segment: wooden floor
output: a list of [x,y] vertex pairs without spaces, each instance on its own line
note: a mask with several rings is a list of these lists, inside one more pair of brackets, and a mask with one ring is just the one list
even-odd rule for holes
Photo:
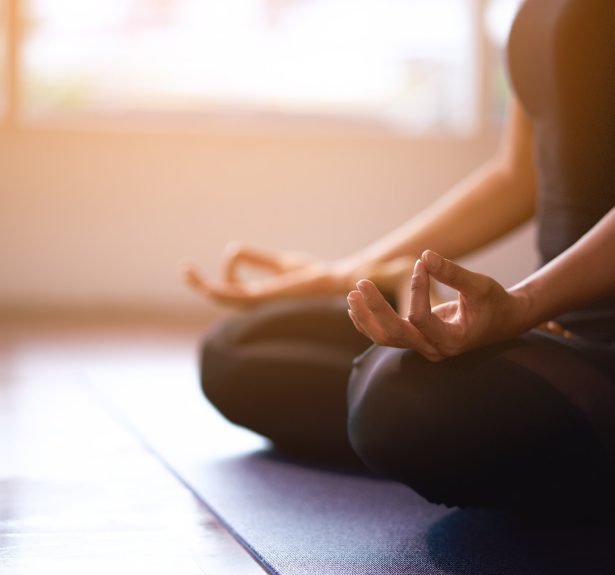
[[185,372],[194,369],[198,328],[178,325],[51,324],[14,322],[0,326],[0,571],[1,575],[50,574],[210,574],[257,575],[262,569],[197,498],[124,426],[83,380],[84,372],[109,364],[130,366],[142,361],[159,362],[161,369],[177,368]]

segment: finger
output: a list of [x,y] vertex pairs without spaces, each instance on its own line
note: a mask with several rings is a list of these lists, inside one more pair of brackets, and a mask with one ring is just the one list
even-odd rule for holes
[[229,283],[234,283],[236,280],[236,269],[242,248],[239,243],[233,242],[226,245],[223,255],[222,268],[222,272],[221,274],[224,280]]
[[386,338],[386,334],[383,329],[370,311],[361,293],[357,290],[353,290],[348,294],[347,299],[350,308],[356,320],[361,327],[363,332],[371,339],[375,342],[381,345],[387,345],[385,342]]
[[369,334],[363,327],[360,323],[356,316],[351,309],[348,309],[348,314],[356,329],[362,334],[366,337],[371,340],[371,338]]
[[222,304],[237,306],[253,305],[272,298],[299,295],[310,286],[311,277],[305,274],[289,273],[283,277],[279,276],[256,281],[237,283],[221,282],[215,283],[208,281],[192,262],[185,262],[181,267],[183,279],[188,285],[206,297]]
[[[368,280],[361,280],[358,284],[367,312],[372,319],[368,320],[354,310],[362,325],[372,334],[378,334],[378,339],[373,340],[382,345],[405,348],[411,348],[433,361],[441,356],[433,345],[411,324],[398,316],[373,283]],[[365,311],[359,308],[360,312]]]
[[367,266],[362,266],[364,268],[356,278],[357,281],[363,278],[367,278],[377,285],[380,289],[384,288],[390,291],[395,290],[402,279],[408,275],[408,270],[410,270],[418,258],[414,257],[403,256],[386,262],[373,263]]
[[491,280],[486,276],[472,272],[442,257],[431,250],[427,250],[421,255],[421,260],[425,265],[429,274],[438,281],[455,289],[465,295],[482,295],[491,285]]
[[405,335],[405,323],[393,309],[378,289],[374,283],[369,280],[361,280],[356,284],[371,314],[376,320],[386,335],[390,342],[402,343]]
[[221,304],[237,306],[243,306],[257,303],[257,300],[250,294],[233,289],[233,286],[226,285],[224,286],[217,286],[211,283],[202,276],[199,272],[194,269],[186,269],[184,276],[186,283],[196,291],[202,295]]
[[226,249],[226,254],[223,263],[223,267],[222,274],[225,282],[230,283],[236,283],[238,280],[238,271],[240,266],[247,264],[257,268],[261,268],[275,272],[279,271],[282,267],[280,262],[278,256],[270,252],[236,243],[231,243]]
[[224,283],[215,284],[207,283],[204,290],[209,298],[220,304],[238,307],[252,306],[261,303],[267,299],[267,295],[255,290],[246,290],[243,286]]
[[236,305],[250,305],[273,299],[288,297],[298,297],[310,293],[317,293],[320,277],[317,270],[297,270],[253,281],[233,283],[224,282],[214,285],[208,283],[209,294],[219,301]]
[[204,283],[204,279],[197,267],[193,264],[184,264],[182,267],[182,276],[186,284],[195,289],[199,290],[203,287]]
[[256,294],[237,286],[230,284],[213,284],[204,277],[194,265],[188,264],[183,267],[183,276],[186,283],[202,295],[219,303],[230,305],[247,305],[257,303],[259,299]]
[[420,259],[415,264],[411,282],[411,293],[408,320],[413,325],[434,344],[438,347],[438,344],[447,338],[447,332],[445,323],[438,317],[432,313],[430,297],[430,286],[429,275],[424,264]]

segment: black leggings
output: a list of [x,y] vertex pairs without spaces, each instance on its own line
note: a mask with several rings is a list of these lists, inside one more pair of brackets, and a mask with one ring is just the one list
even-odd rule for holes
[[413,351],[375,346],[355,330],[347,315],[345,298],[321,298],[312,300],[278,301],[218,323],[207,335],[202,348],[201,365],[202,386],[207,397],[230,420],[268,437],[282,450],[346,462],[358,456],[373,472],[409,485],[431,501],[460,506],[484,506],[509,509],[554,508],[565,501],[568,510],[614,506],[615,402],[615,357],[612,346],[570,341],[533,331],[516,340],[472,352],[434,364]]

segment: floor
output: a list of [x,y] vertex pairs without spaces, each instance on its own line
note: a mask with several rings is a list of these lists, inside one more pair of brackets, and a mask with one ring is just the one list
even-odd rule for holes
[[104,373],[105,366],[166,370],[180,377],[196,377],[196,349],[200,327],[182,324],[131,323],[11,321],[0,326],[0,572],[4,575],[43,573],[80,574],[210,574],[256,575],[264,571],[216,518],[128,428],[87,381],[89,372]]

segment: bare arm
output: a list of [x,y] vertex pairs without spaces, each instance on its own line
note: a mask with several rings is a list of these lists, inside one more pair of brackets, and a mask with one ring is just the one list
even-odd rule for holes
[[[213,282],[205,277],[193,263],[184,267],[184,280],[205,297],[229,305],[248,305],[275,298],[347,293],[359,278],[371,278],[383,291],[404,293],[409,271],[420,253],[429,247],[453,259],[485,245],[521,224],[533,215],[536,191],[535,173],[532,158],[532,126],[515,101],[511,108],[510,120],[497,153],[492,160],[446,194],[432,206],[383,238],[354,254],[331,263],[280,252],[268,252],[247,246],[234,246],[225,260],[223,282]],[[256,281],[242,281],[237,272],[241,266],[262,268],[274,274],[270,277]],[[400,296],[402,310],[407,303]]]
[[457,258],[483,246],[498,238],[528,220],[535,211],[536,181],[532,153],[532,126],[516,101],[512,103],[508,126],[503,136],[500,148],[494,158],[461,182],[426,210],[389,234],[348,259],[347,264],[350,268],[369,262],[390,260],[402,255],[420,254],[426,249],[433,249],[448,258]]
[[570,248],[536,272],[509,290],[515,296],[522,298],[526,303],[523,315],[524,320],[521,328],[527,329],[561,313],[581,307],[597,299],[607,296],[615,291],[615,208],[612,208],[597,224]]
[[[560,313],[578,308],[615,292],[615,207],[609,213],[578,241],[554,260],[511,289],[506,290],[491,278],[465,269],[431,251],[426,251],[416,263],[412,279],[412,293],[408,319],[401,318],[393,311],[372,282],[363,280],[358,283],[358,289],[349,293],[350,316],[358,330],[380,345],[413,348],[433,362],[471,349],[513,338]],[[459,291],[459,299],[431,308],[428,293],[430,277],[442,282]]]

